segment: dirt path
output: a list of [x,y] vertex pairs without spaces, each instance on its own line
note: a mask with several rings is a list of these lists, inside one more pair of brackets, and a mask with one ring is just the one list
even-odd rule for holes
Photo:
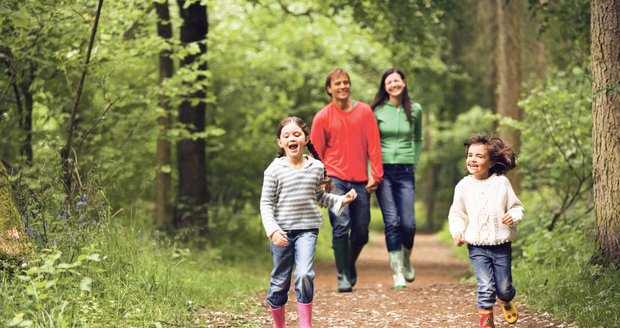
[[[382,234],[373,237],[362,253],[358,262],[358,281],[352,293],[338,293],[336,289],[337,283],[333,260],[316,263],[316,269],[313,327],[337,328],[342,327],[432,327],[437,328],[478,327],[478,317],[475,306],[476,286],[458,283],[468,272],[469,262],[459,260],[454,257],[449,246],[430,235],[417,235],[412,259],[416,272],[416,280],[405,289],[393,291],[391,271],[387,259],[387,253]],[[571,325],[554,322],[548,314],[531,312],[516,300],[520,313],[519,321],[514,325],[506,324],[500,310],[496,305],[495,312],[496,327],[576,327]],[[287,326],[298,327],[294,290],[291,290],[287,310]],[[263,328],[271,327],[271,321],[265,304],[264,317],[260,318]]]

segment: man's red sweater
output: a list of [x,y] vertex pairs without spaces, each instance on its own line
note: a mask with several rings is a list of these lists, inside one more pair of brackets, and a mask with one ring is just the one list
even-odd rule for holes
[[311,141],[315,147],[327,171],[328,176],[332,176],[350,182],[368,182],[368,161],[370,161],[371,176],[378,183],[382,182],[383,174],[380,135],[375,117],[369,105],[358,101],[351,110],[347,112],[343,111],[332,102],[317,112],[312,122],[311,131]]

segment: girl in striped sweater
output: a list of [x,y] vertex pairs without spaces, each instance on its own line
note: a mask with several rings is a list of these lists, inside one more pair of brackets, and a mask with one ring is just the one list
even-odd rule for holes
[[[316,205],[326,206],[335,213],[339,213],[358,196],[353,189],[344,195],[330,194],[331,184],[323,166],[310,141],[308,127],[304,121],[296,117],[288,117],[280,122],[277,132],[277,143],[280,148],[277,156],[265,171],[260,203],[262,221],[267,235],[271,239],[270,248],[274,264],[267,296],[275,328],[285,327],[285,305],[288,299],[288,291],[290,286],[293,267],[295,265],[295,290],[297,298],[300,327],[312,327],[312,307],[314,283],[314,275],[313,262],[319,229],[322,224],[322,216]],[[303,154],[305,145],[315,158]]]

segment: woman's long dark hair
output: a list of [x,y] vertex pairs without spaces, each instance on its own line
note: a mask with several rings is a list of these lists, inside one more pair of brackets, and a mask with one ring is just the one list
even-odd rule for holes
[[[280,138],[281,132],[284,126],[293,123],[300,127],[306,137],[310,136],[309,130],[307,124],[300,118],[293,116],[285,118],[281,121],[278,127],[277,132],[277,138]],[[334,188],[334,186],[327,174],[326,168],[325,170],[324,168],[323,179],[321,186],[327,193],[331,192]],[[316,160],[321,161],[320,157],[313,144],[309,140],[306,146],[312,155]],[[276,156],[279,158],[285,156],[285,151],[281,146]]]
[[389,98],[389,96],[385,89],[385,80],[390,74],[395,73],[399,74],[401,78],[405,84],[402,94],[402,104],[405,109],[406,116],[410,126],[414,126],[414,119],[411,112],[411,101],[407,91],[407,87],[405,75],[402,71],[395,67],[389,69],[383,74],[381,79],[379,88],[375,97],[371,105],[372,110],[386,102]]

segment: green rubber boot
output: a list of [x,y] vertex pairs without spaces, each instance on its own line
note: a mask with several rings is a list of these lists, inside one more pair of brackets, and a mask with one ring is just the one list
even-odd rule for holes
[[340,239],[333,239],[333,246],[336,265],[338,278],[338,292],[351,292],[352,288],[350,276],[350,259],[349,242],[347,238]]
[[357,244],[351,243],[350,246],[350,278],[351,286],[354,287],[356,283],[357,279],[357,275],[356,268],[355,264],[364,246],[363,244]]
[[390,265],[393,271],[394,286],[392,287],[395,289],[401,289],[406,287],[406,283],[403,271],[403,260],[402,249],[397,251],[392,251],[388,252]]
[[407,248],[403,246],[402,248],[403,252],[403,260],[404,272],[405,280],[408,282],[413,282],[415,278],[415,271],[412,264],[410,260],[412,249],[407,249]]

